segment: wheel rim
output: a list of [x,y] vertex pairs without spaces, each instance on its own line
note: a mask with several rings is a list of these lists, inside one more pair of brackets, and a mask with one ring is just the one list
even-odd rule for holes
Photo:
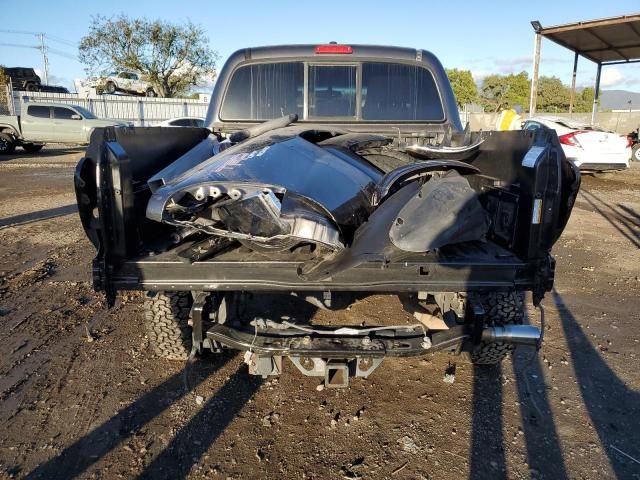
[[636,161],[640,161],[640,147],[635,150],[634,157]]
[[9,147],[9,143],[6,139],[2,138],[0,138],[0,152],[2,152],[7,151]]

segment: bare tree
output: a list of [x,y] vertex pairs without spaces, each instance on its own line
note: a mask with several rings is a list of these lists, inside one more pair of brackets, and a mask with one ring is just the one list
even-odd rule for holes
[[86,65],[87,73],[103,73],[114,70],[125,70],[134,71],[146,76],[148,81],[156,88],[159,95],[165,97],[171,97],[184,93],[201,79],[214,77],[216,62],[219,58],[218,53],[209,47],[209,41],[202,27],[189,22],[184,25],[177,25],[157,20],[135,19],[121,14],[110,18],[99,16],[93,18],[88,35],[82,38],[79,48],[79,60]]

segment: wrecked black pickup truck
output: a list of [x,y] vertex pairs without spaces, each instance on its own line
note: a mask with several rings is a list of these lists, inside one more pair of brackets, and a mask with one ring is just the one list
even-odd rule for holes
[[[255,48],[236,51],[222,69],[213,92],[205,128],[152,128],[110,127],[96,131],[74,174],[81,221],[97,252],[93,265],[93,283],[113,303],[119,290],[146,290],[146,328],[156,354],[178,360],[206,350],[218,352],[225,348],[244,350],[250,373],[264,376],[280,374],[285,356],[305,375],[324,377],[328,386],[345,386],[350,376],[368,377],[386,356],[424,355],[438,350],[467,356],[477,364],[497,364],[518,344],[539,345],[542,330],[524,321],[523,293],[530,290],[536,307],[553,284],[555,262],[549,252],[566,225],[579,188],[580,174],[566,159],[554,131],[473,132],[462,127],[451,88],[441,63],[429,52],[402,48],[329,44]],[[301,306],[311,304],[313,309],[339,310],[373,293],[396,294],[416,321],[389,321],[384,324],[329,325],[298,316]]]

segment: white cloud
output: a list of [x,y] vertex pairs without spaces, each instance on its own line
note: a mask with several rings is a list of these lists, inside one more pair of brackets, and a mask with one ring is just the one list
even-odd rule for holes
[[490,75],[495,72],[479,69],[471,69],[471,73],[474,80],[477,83],[481,82],[486,76]]
[[506,58],[498,58],[494,60],[494,64],[498,66],[507,66],[512,67],[516,66],[531,65],[532,61],[532,56],[518,56],[520,57]]
[[623,77],[622,73],[615,67],[603,67],[601,74],[601,83],[600,83],[603,88],[616,86],[622,83]]

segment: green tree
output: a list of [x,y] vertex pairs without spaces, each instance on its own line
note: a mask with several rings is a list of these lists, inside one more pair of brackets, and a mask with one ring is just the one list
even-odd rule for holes
[[570,100],[570,89],[562,83],[560,79],[556,77],[546,77],[544,76],[539,78],[538,87],[537,110],[540,112],[563,112],[568,111]]
[[586,87],[580,92],[575,94],[576,96],[574,108],[574,112],[579,113],[587,113],[592,111],[593,107],[593,103],[595,95],[595,89],[591,87]]
[[510,108],[520,105],[524,110],[528,109],[530,84],[527,72],[522,72],[517,74],[501,75],[496,74],[487,76],[483,80],[480,91],[481,102],[485,108],[485,110],[497,112],[503,109]]
[[189,23],[178,25],[158,20],[135,19],[122,14],[110,18],[99,16],[93,18],[89,30],[89,34],[82,38],[79,47],[79,60],[86,65],[87,73],[102,73],[115,70],[126,70],[135,71],[145,76],[162,97],[171,97],[187,92],[192,85],[197,85],[201,79],[215,75],[215,65],[219,57],[218,53],[210,48],[208,39],[202,27]]
[[446,71],[454,93],[459,108],[463,107],[464,105],[476,102],[478,98],[478,89],[470,71],[457,69],[447,69]]

